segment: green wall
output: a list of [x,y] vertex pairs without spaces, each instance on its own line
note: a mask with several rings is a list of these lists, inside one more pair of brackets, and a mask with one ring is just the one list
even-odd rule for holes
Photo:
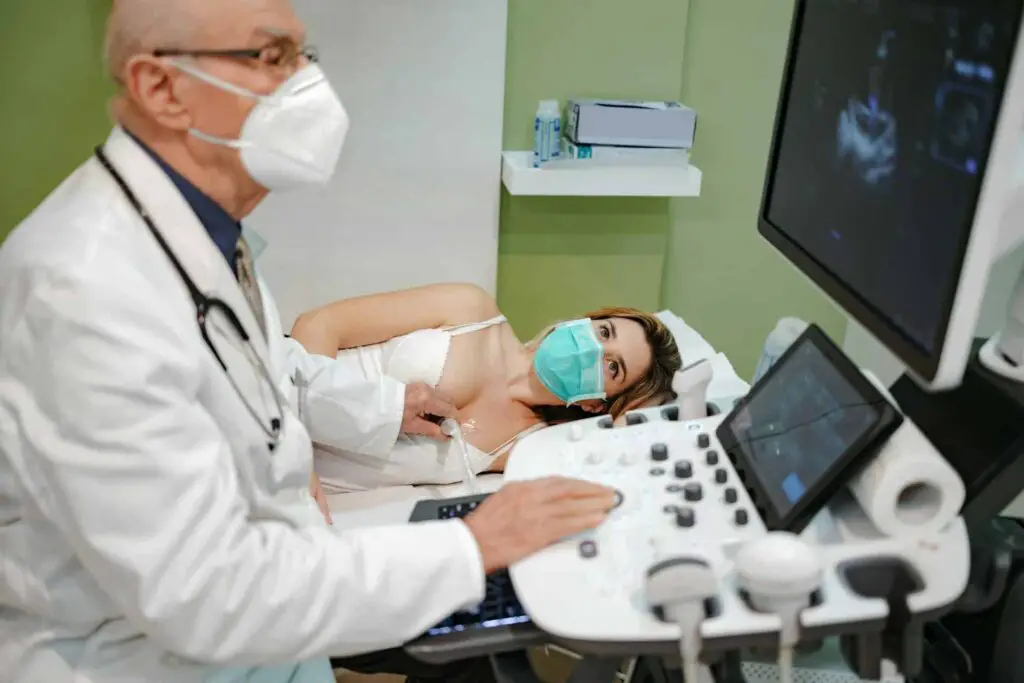
[[[608,305],[627,305],[650,310],[659,306],[664,256],[672,224],[668,199],[513,197],[502,190],[498,290],[500,307],[521,336],[531,336],[546,324]],[[506,149],[532,149],[532,123],[538,100],[550,98],[599,97],[678,100],[687,30],[687,0],[509,0],[509,10],[504,143]]]
[[692,159],[703,172],[702,194],[698,200],[673,199],[671,228],[661,303],[677,312],[728,357],[742,376],[751,376],[764,339],[780,316],[793,315],[821,324],[840,345],[844,339],[845,317],[757,234],[757,218],[794,0],[691,0],[682,85],[682,100],[696,109],[700,118]]
[[0,240],[68,174],[90,154],[93,146],[105,139],[110,127],[105,105],[111,90],[99,63],[103,38],[103,23],[110,0],[0,0],[0,86],[0,130],[0,160],[4,161],[0,175]]
[[570,317],[604,305],[628,305],[650,310],[667,307],[678,313],[727,354],[743,377],[751,374],[765,336],[780,316],[796,315],[823,325],[840,342],[846,325],[841,314],[756,234],[756,221],[793,0],[594,0],[583,5],[577,0],[510,0],[505,126],[505,149],[532,148],[532,116],[539,99],[579,95],[647,99],[679,99],[696,109],[700,117],[692,162],[704,171],[700,198],[662,199],[567,198],[502,197],[498,292],[500,306],[521,335],[529,336],[552,320]]

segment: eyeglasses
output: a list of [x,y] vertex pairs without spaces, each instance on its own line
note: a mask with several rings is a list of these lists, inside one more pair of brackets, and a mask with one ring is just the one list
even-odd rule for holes
[[177,56],[194,57],[216,57],[254,60],[271,67],[293,69],[297,68],[303,57],[307,62],[316,63],[320,57],[317,48],[311,45],[300,45],[288,39],[280,39],[260,48],[240,49],[220,49],[198,50],[172,49],[159,49],[152,52],[155,57],[173,57]]

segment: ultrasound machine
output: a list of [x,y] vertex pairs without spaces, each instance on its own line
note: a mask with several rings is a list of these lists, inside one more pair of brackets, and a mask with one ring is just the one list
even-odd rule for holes
[[[1000,515],[1024,488],[1024,272],[1018,281],[1001,331],[987,339],[975,339],[978,321],[993,265],[1024,243],[1024,45],[1021,34],[1023,0],[796,0],[758,226],[763,237],[900,361],[906,372],[890,387],[856,365],[822,330],[812,324],[736,405],[715,415],[693,400],[631,412],[621,426],[604,417],[547,428],[524,439],[508,459],[506,481],[560,474],[601,482],[619,491],[618,505],[598,529],[567,539],[489,579],[486,601],[474,610],[454,615],[405,647],[415,657],[436,662],[489,655],[502,683],[527,683],[537,680],[523,652],[534,645],[557,644],[584,657],[572,680],[611,681],[624,658],[643,664],[630,670],[645,681],[743,681],[742,658],[752,650],[771,653],[785,682],[791,674],[793,652],[836,637],[847,666],[860,677],[877,681],[890,665],[908,682],[1011,683],[1024,679],[1024,580],[1019,580],[1024,534],[1017,521]],[[466,516],[481,501],[480,496],[418,503],[411,521]]]

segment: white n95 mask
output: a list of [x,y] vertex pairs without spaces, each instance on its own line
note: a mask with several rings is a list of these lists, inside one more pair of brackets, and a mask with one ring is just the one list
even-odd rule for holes
[[212,75],[185,61],[175,60],[174,65],[185,73],[227,92],[256,100],[256,104],[244,122],[239,139],[233,140],[217,137],[195,129],[189,131],[195,138],[238,150],[243,165],[251,177],[269,190],[283,190],[305,185],[326,183],[334,173],[349,126],[349,118],[340,100],[317,64],[310,64],[300,69],[270,95],[260,95]]

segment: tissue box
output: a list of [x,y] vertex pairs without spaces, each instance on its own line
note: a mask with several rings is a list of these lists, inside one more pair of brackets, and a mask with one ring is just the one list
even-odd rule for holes
[[677,102],[610,100],[589,99],[568,101],[569,116],[565,134],[571,142],[584,145],[594,145],[691,149],[694,139],[697,115],[694,110]]

